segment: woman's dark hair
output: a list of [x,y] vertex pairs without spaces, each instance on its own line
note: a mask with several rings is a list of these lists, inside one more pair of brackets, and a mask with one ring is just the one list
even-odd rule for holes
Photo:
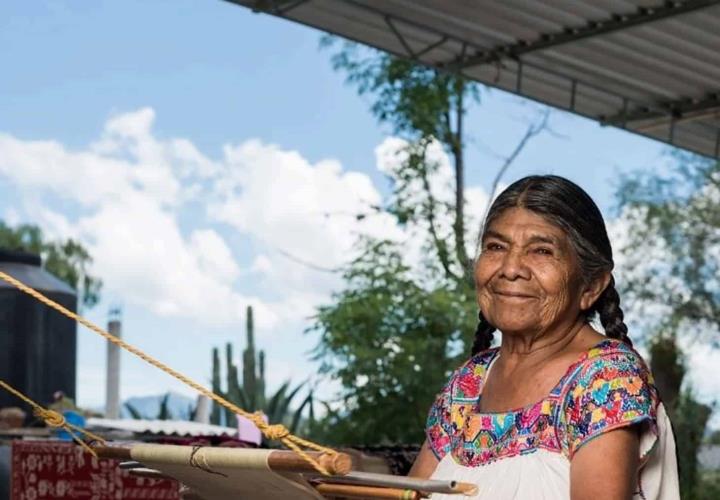
[[[611,272],[614,266],[612,250],[602,215],[594,202],[584,190],[574,183],[562,177],[551,175],[525,177],[512,184],[495,199],[486,217],[483,232],[507,209],[519,207],[532,211],[563,230],[567,235],[577,255],[581,274],[586,283],[590,283],[606,272]],[[588,322],[596,313],[608,337],[618,339],[632,345],[620,306],[620,299],[615,287],[614,279],[612,275],[608,286],[589,310],[585,311]],[[480,310],[479,321],[472,349],[472,354],[488,349],[492,343],[495,327],[488,322]]]

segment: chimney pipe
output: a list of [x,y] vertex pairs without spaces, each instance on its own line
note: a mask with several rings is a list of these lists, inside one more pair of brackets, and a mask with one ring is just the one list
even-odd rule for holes
[[[105,416],[110,419],[116,419],[120,418],[120,359],[121,351],[119,346],[108,341],[107,348],[106,401]],[[121,339],[122,333],[120,314],[119,310],[115,309],[110,312],[110,319],[108,325],[108,332]]]

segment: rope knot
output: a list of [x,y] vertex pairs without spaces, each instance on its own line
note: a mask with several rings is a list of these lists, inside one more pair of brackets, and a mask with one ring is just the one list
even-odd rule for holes
[[64,427],[67,423],[65,417],[61,414],[53,410],[41,409],[36,409],[34,412],[36,416],[43,419],[48,426],[58,428]]
[[273,440],[281,440],[285,438],[290,435],[290,431],[282,424],[275,424],[273,425],[268,425],[265,430],[265,434],[268,439]]

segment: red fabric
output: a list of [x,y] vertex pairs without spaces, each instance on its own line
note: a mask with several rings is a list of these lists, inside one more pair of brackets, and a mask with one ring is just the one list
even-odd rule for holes
[[139,478],[129,475],[128,471],[119,469],[117,460],[96,459],[75,444],[55,441],[12,441],[11,500],[38,500],[62,498],[67,499],[109,500],[122,499],[155,499],[172,500],[179,499],[179,485],[176,481]]

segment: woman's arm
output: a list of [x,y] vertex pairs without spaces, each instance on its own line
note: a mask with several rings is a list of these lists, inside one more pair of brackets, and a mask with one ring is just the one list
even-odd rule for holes
[[424,479],[428,479],[433,473],[439,462],[426,440],[423,445],[408,475],[410,477],[414,477]]
[[639,434],[637,426],[631,426],[607,432],[592,439],[580,447],[575,453],[571,461],[570,482],[571,500],[631,500],[637,485],[637,474],[639,463]]

